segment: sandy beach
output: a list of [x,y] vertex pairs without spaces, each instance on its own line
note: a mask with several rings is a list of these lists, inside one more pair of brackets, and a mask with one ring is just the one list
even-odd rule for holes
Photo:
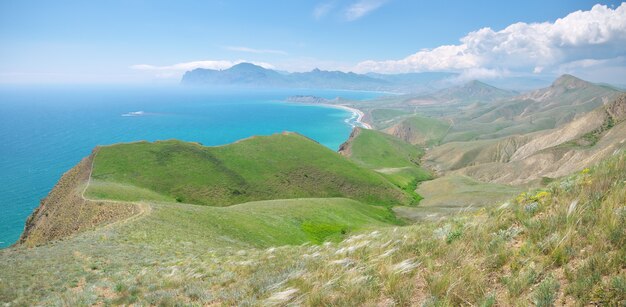
[[316,105],[321,105],[329,107],[337,108],[346,110],[353,113],[356,118],[355,123],[366,129],[372,129],[372,127],[370,124],[363,122],[363,119],[365,114],[360,110],[350,107],[344,105],[324,104],[318,104]]
[[[373,129],[371,125],[363,121],[365,114],[361,110],[344,105],[338,104],[334,104],[323,102],[298,101],[297,101],[285,101],[289,103],[294,103],[303,105],[320,106],[339,109],[345,110],[351,112],[354,116],[350,118],[345,121],[353,126],[358,126],[367,129]],[[303,98],[317,98],[317,97],[308,96]],[[329,100],[323,99],[327,102]]]

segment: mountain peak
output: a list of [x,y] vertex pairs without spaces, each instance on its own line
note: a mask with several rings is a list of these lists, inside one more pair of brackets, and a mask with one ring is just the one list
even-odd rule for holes
[[496,88],[494,87],[478,80],[471,80],[463,85],[463,87],[468,88],[474,87],[479,88]]
[[574,76],[569,74],[564,74],[557,78],[552,85],[554,87],[565,87],[571,89],[577,88],[581,88],[589,85],[590,83]]
[[266,69],[260,66],[250,63],[246,62],[242,62],[231,67],[229,70],[241,71],[246,70],[266,70]]

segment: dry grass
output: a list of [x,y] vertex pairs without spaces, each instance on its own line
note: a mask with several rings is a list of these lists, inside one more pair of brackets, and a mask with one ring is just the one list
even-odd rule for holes
[[512,306],[576,304],[623,305],[626,300],[626,155],[619,154],[595,167],[552,184],[543,191],[531,191],[520,195],[508,205],[458,215],[444,221],[370,231],[352,236],[338,243],[246,249],[210,248],[201,244],[180,242],[176,245],[129,243],[114,229],[86,233],[72,239],[32,249],[13,249],[0,251],[0,301],[16,305],[81,305],[104,304],[183,305],[337,305],[341,306],[378,305],[423,305],[427,306],[492,305]]

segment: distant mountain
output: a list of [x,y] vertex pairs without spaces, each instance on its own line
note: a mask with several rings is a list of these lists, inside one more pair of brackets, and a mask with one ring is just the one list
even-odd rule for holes
[[300,72],[290,73],[268,69],[249,63],[242,63],[225,70],[202,69],[201,68],[186,72],[183,77],[181,83],[187,85],[218,86],[235,86],[258,87],[264,88],[271,87],[300,88],[324,88],[358,90],[370,90],[404,92],[418,92],[433,91],[442,87],[443,81],[457,75],[452,73],[444,73],[432,72],[388,75],[384,74],[359,74],[351,72],[327,71],[316,69],[309,72]]
[[537,89],[546,87],[550,85],[552,80],[550,79],[545,79],[537,77],[505,77],[501,78],[494,78],[487,80],[480,80],[485,81],[491,85],[495,86],[499,88],[511,89],[519,92],[523,92]]
[[373,78],[384,80],[393,84],[398,89],[403,92],[410,93],[417,93],[432,92],[449,86],[451,81],[459,75],[455,73],[443,72],[423,72],[419,73],[386,74],[374,73],[367,73],[366,75]]
[[389,82],[354,73],[346,73],[338,71],[324,71],[316,69],[309,72],[299,73],[291,73],[279,72],[248,63],[242,63],[225,70],[195,69],[185,73],[182,79],[182,84],[193,85],[241,86],[264,87],[311,88],[361,89],[378,90],[389,89],[391,84]]
[[236,85],[245,86],[274,87],[288,86],[289,82],[288,75],[281,74],[273,70],[263,68],[263,67],[248,63],[240,63],[228,69],[222,70],[203,69],[201,68],[186,72],[181,80],[182,84],[197,85]]
[[501,89],[476,80],[473,80],[461,86],[457,86],[441,90],[433,94],[432,96],[442,101],[449,101],[447,102],[460,101],[469,102],[478,101],[483,102],[496,100],[515,96],[517,93],[513,91]]
[[387,81],[370,77],[365,75],[353,73],[352,72],[346,73],[338,71],[324,71],[317,69],[315,69],[309,72],[297,73],[293,73],[288,76],[296,87],[332,88],[347,89],[370,89],[379,90],[388,89],[392,87],[391,83]]
[[432,72],[389,74],[372,73],[362,74],[338,71],[328,71],[317,69],[307,72],[290,72],[267,69],[251,63],[241,63],[224,70],[217,70],[200,68],[188,71],[182,77],[181,84],[201,86],[236,86],[266,88],[278,87],[287,88],[306,88],[384,91],[425,95],[432,95],[439,100],[479,100],[483,101],[497,99],[514,96],[515,91],[521,92],[534,90],[551,85],[549,81],[537,78],[521,77],[509,77],[485,80],[474,80],[459,86],[459,74],[447,72]]

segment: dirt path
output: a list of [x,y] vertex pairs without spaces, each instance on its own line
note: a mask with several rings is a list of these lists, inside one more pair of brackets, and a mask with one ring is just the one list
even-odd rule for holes
[[91,161],[89,175],[86,183],[81,193],[81,197],[84,201],[89,202],[111,203],[120,204],[127,204],[132,205],[137,208],[138,212],[126,218],[103,225],[103,227],[113,227],[117,225],[126,224],[133,221],[137,220],[151,213],[152,211],[152,207],[149,203],[143,202],[131,202],[119,201],[103,199],[91,199],[85,196],[86,191],[91,183],[95,160],[98,153],[98,151],[96,151]]

